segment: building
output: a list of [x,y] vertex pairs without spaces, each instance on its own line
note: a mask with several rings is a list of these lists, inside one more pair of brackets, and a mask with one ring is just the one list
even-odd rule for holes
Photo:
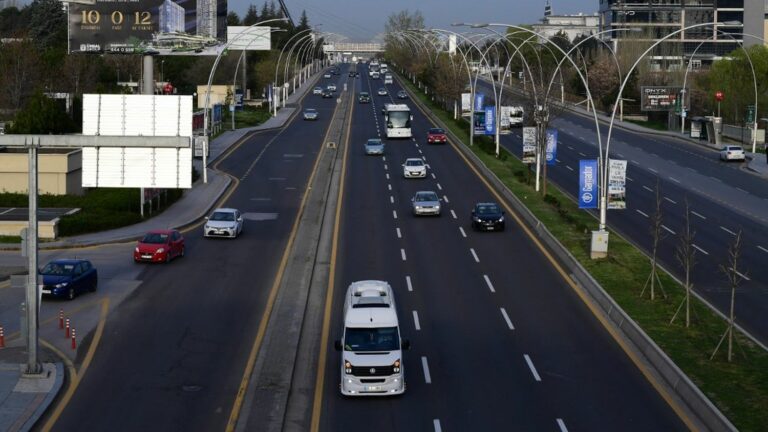
[[[78,149],[41,149],[38,158],[38,185],[40,194],[65,195],[63,194],[82,195],[83,191],[81,180],[82,168],[82,151]],[[27,151],[23,149],[5,148],[0,148],[0,193],[28,193],[28,172],[29,164]]]
[[183,7],[171,0],[165,0],[160,7],[159,14],[159,31],[163,33],[181,32],[185,32],[185,11]]
[[541,20],[541,24],[535,24],[532,26],[534,31],[544,36],[545,38],[550,39],[561,32],[567,35],[568,39],[572,41],[580,36],[587,36],[592,34],[596,34],[599,30],[599,17],[596,13],[593,15],[585,15],[580,13],[576,15],[552,15],[552,10],[551,5],[548,0],[545,6],[544,18]]
[[0,0],[0,10],[8,8],[14,7],[20,10],[31,3],[31,0]]
[[[604,40],[611,42],[617,51],[621,51],[623,42],[640,41],[656,41],[667,36],[670,38],[661,44],[656,56],[650,59],[657,65],[667,62],[682,65],[690,59],[700,63],[709,63],[726,55],[739,47],[742,42],[747,46],[761,43],[759,39],[741,36],[748,33],[762,39],[764,32],[765,0],[600,0],[599,19],[600,31],[638,28],[642,31],[620,31],[608,33],[602,36]],[[690,26],[716,22],[721,24],[716,26],[717,31],[713,30],[714,25],[705,25],[695,28],[685,29]]]
[[217,38],[217,0],[197,0],[197,7],[196,11],[197,15],[196,20],[196,35],[214,39]]

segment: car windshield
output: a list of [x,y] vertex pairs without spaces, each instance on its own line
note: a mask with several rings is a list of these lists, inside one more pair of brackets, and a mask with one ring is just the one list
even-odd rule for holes
[[438,199],[437,195],[433,192],[427,192],[423,193],[418,193],[415,200],[418,201],[424,202],[425,201],[438,201]]
[[481,215],[493,214],[497,214],[501,212],[500,211],[497,205],[493,204],[489,205],[481,205],[477,206],[477,213]]
[[368,95],[368,93],[366,92],[361,92],[360,95],[362,97],[367,97]]
[[55,275],[59,276],[72,274],[74,268],[74,264],[48,263],[41,271],[41,275]]
[[307,108],[309,109],[305,109],[305,113],[316,113],[316,110],[311,108]]
[[392,128],[399,128],[410,127],[410,111],[390,111],[388,114],[388,126]]
[[391,351],[399,349],[399,336],[397,327],[385,327],[381,328],[346,328],[344,346],[345,351],[351,351],[355,352],[364,351]]
[[423,166],[424,164],[422,160],[418,159],[410,159],[406,161],[406,166]]
[[444,130],[439,128],[431,128],[429,131],[430,134],[444,134]]
[[382,145],[382,142],[379,140],[368,140],[366,144],[368,146],[378,146]]
[[168,238],[168,234],[162,233],[147,233],[141,241],[142,243],[153,244],[163,244],[167,242]]
[[235,220],[234,213],[230,212],[214,212],[212,216],[211,215],[210,220],[215,221],[233,221]]

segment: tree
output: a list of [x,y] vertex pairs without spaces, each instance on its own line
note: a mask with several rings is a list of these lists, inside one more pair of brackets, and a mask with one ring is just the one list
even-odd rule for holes
[[250,4],[245,15],[242,21],[242,25],[246,26],[250,26],[259,22],[259,17],[256,6],[254,4]]
[[[651,218],[652,251],[651,262],[651,272],[641,293],[641,298],[650,283],[650,299],[655,301],[655,287],[657,281],[659,287],[663,293],[663,288],[658,273],[658,250],[659,244],[662,238],[663,218],[661,206],[663,198],[661,194],[659,177],[656,178],[655,198],[655,210]],[[666,292],[663,296],[666,297]]]
[[18,134],[61,134],[74,132],[76,127],[66,112],[61,103],[49,98],[38,91],[29,100],[22,110],[17,113],[9,133]]
[[67,18],[61,6],[61,2],[57,0],[34,0],[29,6],[30,19],[29,26],[29,35],[34,41],[38,48],[42,51],[52,48],[65,48],[67,43]]
[[728,362],[732,362],[733,333],[735,318],[735,300],[736,290],[742,281],[748,278],[741,272],[738,267],[741,262],[742,234],[741,228],[739,229],[733,242],[729,246],[726,264],[720,266],[720,270],[726,275],[730,286],[731,292],[730,310],[727,329],[721,338],[709,360],[713,359],[726,337],[728,338],[728,347],[727,358]]
[[266,0],[262,6],[259,16],[261,20],[268,20],[273,18],[270,14],[268,3],[267,4]]
[[306,13],[306,10],[302,10],[298,26],[297,25],[296,31],[302,31],[310,28],[309,25],[309,20]]
[[[236,12],[232,11],[228,11],[230,12],[227,15],[227,25],[230,26],[240,26],[241,22],[239,17]],[[250,5],[249,10],[250,12],[250,7],[253,7],[251,6]]]
[[685,306],[685,328],[690,327],[690,296],[693,285],[690,279],[691,274],[696,262],[695,259],[696,251],[694,243],[695,233],[691,226],[690,216],[691,212],[687,196],[685,202],[685,221],[684,230],[680,235],[680,240],[678,245],[675,250],[675,255],[678,261],[684,269],[685,277],[684,285],[685,291],[685,296],[677,310],[671,319],[670,324],[674,321],[682,307]]
[[20,109],[25,99],[34,91],[41,72],[41,59],[35,45],[29,39],[18,42],[11,42],[0,45],[0,95],[0,104],[12,110]]

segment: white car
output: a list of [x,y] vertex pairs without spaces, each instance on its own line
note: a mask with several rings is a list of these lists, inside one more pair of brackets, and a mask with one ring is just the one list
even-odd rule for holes
[[428,167],[421,158],[408,158],[403,165],[403,177],[408,178],[425,178],[427,175],[427,169]]
[[334,84],[328,84],[326,88],[329,91],[335,92],[337,89],[336,85]]
[[320,86],[313,88],[313,95],[321,95],[323,91],[322,87],[318,87]]
[[322,77],[327,79],[331,78],[331,74],[330,72],[326,72]]
[[235,238],[241,234],[243,230],[243,217],[239,210],[231,208],[220,208],[213,211],[210,216],[205,218],[204,231],[204,237],[224,237]]
[[434,191],[418,191],[412,199],[412,206],[413,214],[417,216],[422,215],[434,215],[439,216],[441,211],[441,200]]
[[720,159],[726,161],[735,160],[739,160],[744,161],[746,156],[742,147],[734,145],[725,145],[720,152]]
[[388,93],[387,89],[382,87],[378,89],[378,95],[381,96],[387,96],[388,94]]

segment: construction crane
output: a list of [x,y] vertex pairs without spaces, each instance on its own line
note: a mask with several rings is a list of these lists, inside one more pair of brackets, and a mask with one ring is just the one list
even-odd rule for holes
[[295,28],[295,24],[284,1],[285,0],[279,0],[279,1],[284,17],[288,19],[290,24],[292,28]]

